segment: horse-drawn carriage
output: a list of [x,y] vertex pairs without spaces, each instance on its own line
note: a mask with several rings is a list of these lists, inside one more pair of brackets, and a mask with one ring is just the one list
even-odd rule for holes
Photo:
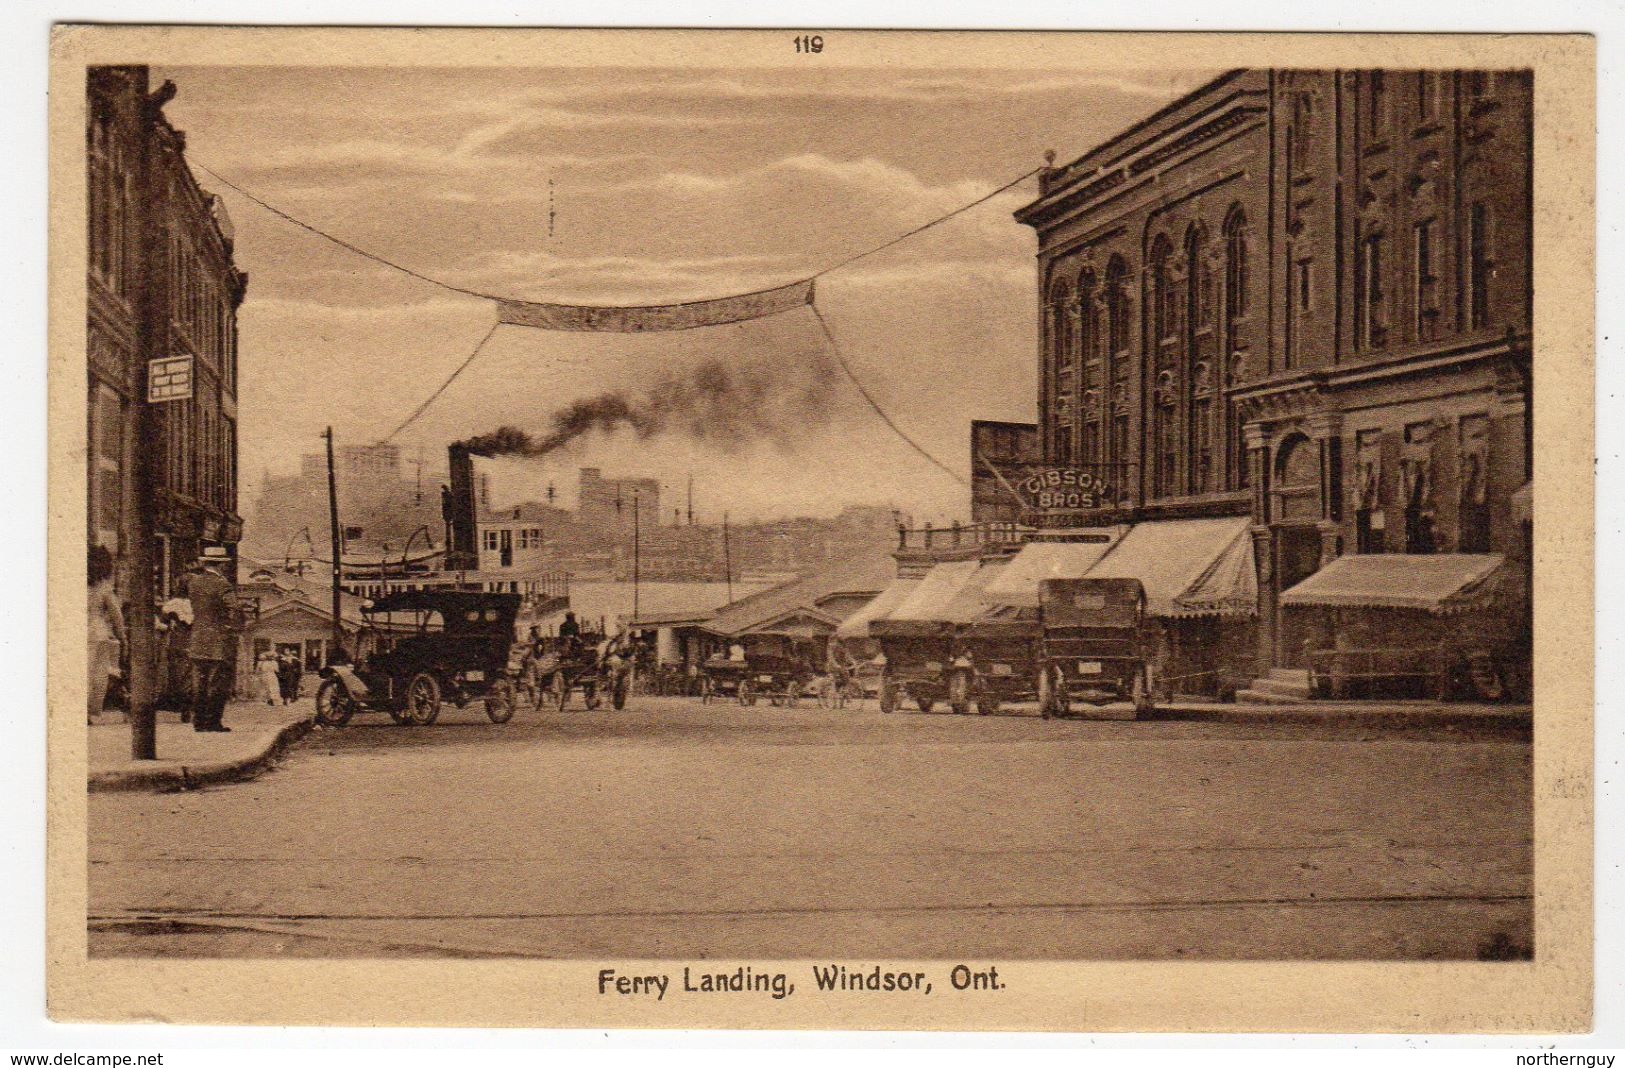
[[606,695],[615,710],[624,708],[630,686],[631,662],[615,642],[604,642],[601,635],[584,634],[551,639],[547,648],[535,652],[521,671],[522,678],[521,689],[538,709],[551,702],[560,713],[568,708],[571,694],[579,691],[587,711],[599,708]]
[[492,723],[505,723],[515,713],[515,681],[509,667],[514,641],[514,625],[521,603],[520,595],[453,590],[427,590],[394,592],[363,604],[363,623],[354,662],[324,666],[316,697],[316,719],[322,726],[341,727],[357,713],[385,712],[399,724],[421,726],[434,723],[447,699],[459,708],[479,699]]
[[703,703],[732,699],[745,706],[752,706],[761,698],[776,706],[794,707],[800,697],[811,692],[817,675],[805,650],[790,636],[752,634],[750,648],[738,644],[726,654],[712,656],[701,664]]

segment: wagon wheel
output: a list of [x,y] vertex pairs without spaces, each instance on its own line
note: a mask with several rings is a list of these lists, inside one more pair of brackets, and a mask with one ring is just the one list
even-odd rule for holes
[[429,672],[421,672],[411,678],[407,686],[405,705],[403,712],[406,723],[416,726],[432,725],[438,717],[441,707],[441,686],[436,676]]
[[948,700],[952,713],[956,715],[968,714],[970,702],[969,697],[970,683],[969,672],[962,670],[957,670],[950,676],[948,696]]
[[622,673],[617,675],[612,686],[611,697],[612,708],[617,711],[623,710],[627,699],[630,683],[629,674]]
[[551,694],[559,713],[565,711],[568,705],[570,686],[564,671],[561,669],[554,672],[550,680]]
[[890,714],[896,711],[898,707],[898,695],[896,683],[888,677],[883,677],[880,684],[878,699],[879,707],[882,714]]
[[745,706],[754,706],[757,697],[750,679],[742,679],[738,685],[737,698],[740,705]]
[[342,727],[348,722],[355,710],[355,702],[341,681],[336,678],[330,678],[323,681],[318,688],[315,700],[315,714],[316,722],[325,727]]
[[602,703],[596,678],[583,683],[582,688],[585,705],[588,711],[596,710]]
[[922,714],[930,714],[935,704],[934,699],[917,695],[912,695],[919,710]]
[[798,694],[799,687],[798,683],[792,680],[788,685],[784,698],[783,705],[787,708],[793,708],[797,707],[799,692]]
[[485,711],[491,722],[500,724],[509,721],[515,713],[517,701],[513,685],[505,678],[491,684],[484,697]]

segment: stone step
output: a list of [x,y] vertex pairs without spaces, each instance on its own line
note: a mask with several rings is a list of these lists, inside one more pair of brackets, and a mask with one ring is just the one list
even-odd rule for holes
[[1246,704],[1262,704],[1295,705],[1303,703],[1307,698],[1295,695],[1249,688],[1245,688],[1237,691],[1235,699],[1237,703]]
[[1310,692],[1310,687],[1307,680],[1284,680],[1272,677],[1254,679],[1249,688],[1262,692],[1279,694],[1301,700],[1308,699]]

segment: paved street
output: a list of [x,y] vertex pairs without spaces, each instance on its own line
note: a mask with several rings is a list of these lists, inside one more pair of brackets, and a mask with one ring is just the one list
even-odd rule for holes
[[522,713],[506,726],[487,723],[478,704],[415,730],[369,715],[341,731],[314,732],[261,780],[179,794],[99,794],[89,797],[91,950],[94,955],[679,957],[1278,958],[1461,957],[1526,950],[1532,938],[1530,745],[1506,734],[1174,723],[1045,722],[1033,717],[880,716],[873,707],[831,713],[636,697],[626,712]]

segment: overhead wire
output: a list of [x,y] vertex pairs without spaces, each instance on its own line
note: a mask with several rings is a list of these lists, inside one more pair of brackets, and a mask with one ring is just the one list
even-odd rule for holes
[[[192,164],[222,184],[270,213],[347,251],[444,290],[485,300],[499,301],[507,298],[462,287],[431,276],[367,250],[300,219],[268,202],[194,158]],[[933,455],[903,430],[872,396],[852,369],[814,299],[808,304],[843,371],[869,406],[889,429],[927,461],[963,485],[969,485],[966,479]],[[1024,173],[980,197],[884,242],[820,269],[798,281],[809,282],[895,246],[990,200],[1042,171],[1040,167]],[[502,323],[497,321],[462,363],[405,419],[383,440],[388,442],[418,419],[477,358]]]
[[898,425],[871,394],[854,372],[821,311],[815,303],[809,306],[831,350],[843,371],[865,401],[887,427],[924,459],[962,485],[969,486],[969,481],[949,467],[921,445]]

